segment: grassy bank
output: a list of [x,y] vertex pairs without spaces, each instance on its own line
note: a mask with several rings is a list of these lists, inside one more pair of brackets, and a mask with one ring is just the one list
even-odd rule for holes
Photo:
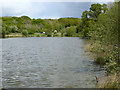
[[120,74],[118,73],[114,73],[116,74],[109,75],[106,80],[102,81],[104,82],[100,84],[99,83],[98,88],[119,88],[120,90]]
[[[116,50],[119,50],[118,47],[113,46],[109,45],[105,45],[101,46],[97,43],[92,43],[90,40],[89,42],[86,46],[85,50],[88,52],[92,52],[92,56],[95,58],[94,61],[95,64],[105,66],[105,68],[106,74],[105,72],[104,77],[103,77],[98,81],[102,83],[97,83],[97,88],[120,88],[120,73],[119,69],[120,71],[119,63],[117,63],[114,61],[112,61],[112,58],[114,58],[114,60],[118,58],[116,58],[117,56],[117,55],[115,49],[116,48],[117,48]],[[111,61],[108,60],[111,58]],[[106,79],[104,78],[105,76],[106,78]],[[99,80],[99,77],[98,78]]]
[[[87,45],[86,46],[85,51],[90,52],[91,52],[93,57],[94,57],[94,62],[95,64],[105,66],[105,71],[107,72],[103,75],[105,76],[100,79],[99,80],[99,76],[97,79],[102,83],[97,83],[97,88],[120,88],[120,67],[118,62],[117,64],[118,57],[118,53],[116,52],[120,51],[120,50],[117,46],[109,45],[101,45],[96,42],[96,43],[92,41],[89,41]],[[106,76],[106,80],[105,78]]]

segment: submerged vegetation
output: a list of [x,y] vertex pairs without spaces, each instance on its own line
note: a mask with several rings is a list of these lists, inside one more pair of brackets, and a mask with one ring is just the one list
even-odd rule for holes
[[63,37],[65,36],[70,37],[81,37],[86,38],[86,37],[90,39],[89,41],[89,45],[87,47],[88,51],[89,51],[95,54],[95,63],[97,63],[101,65],[105,65],[106,73],[108,74],[112,74],[105,83],[101,84],[100,87],[105,88],[120,88],[120,56],[119,58],[120,55],[119,36],[120,38],[118,29],[120,24],[118,11],[119,2],[115,2],[110,4],[109,7],[105,4],[102,5],[98,3],[96,4],[92,4],[89,11],[84,11],[81,19],[79,18],[70,18],[50,19],[31,19],[31,18],[27,16],[15,17],[2,17],[2,37],[11,37],[16,36],[14,35],[28,37],[26,36],[32,37],[36,36],[37,37],[58,37],[56,36]]

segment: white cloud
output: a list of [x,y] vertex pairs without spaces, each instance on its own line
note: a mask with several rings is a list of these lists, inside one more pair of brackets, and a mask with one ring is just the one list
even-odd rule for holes
[[[0,0],[0,5],[1,3],[0,8],[0,15],[7,16],[14,16],[12,15],[17,16],[27,15],[33,18],[33,17],[35,18],[37,14],[37,18],[39,14],[40,16],[41,14],[40,18],[42,16],[42,18],[47,18],[51,17],[52,18],[56,18],[60,17],[60,15],[65,15],[64,12],[66,12],[66,10],[62,10],[61,12],[63,12],[61,13],[58,11],[54,11],[54,12],[58,12],[59,15],[56,14],[58,13],[54,13],[57,15],[55,16],[53,16],[50,12],[49,14],[51,14],[51,16],[45,15],[43,15],[43,13],[47,14],[49,13],[44,13],[47,11],[49,12],[50,9],[42,2],[92,2],[90,3],[97,2],[112,2],[115,0],[96,0],[98,1],[94,0]],[[61,6],[61,8],[65,9],[69,10],[68,9],[66,6]],[[40,4],[38,5],[36,5],[32,3],[36,3],[35,2]],[[49,17],[44,17],[44,16],[48,16]],[[70,13],[69,11],[68,13]]]
[[8,15],[8,16],[12,14],[13,15],[14,14],[15,15],[20,14],[25,12],[25,10],[29,10],[30,3],[29,0],[18,0],[20,1],[16,0],[2,0],[0,3],[1,3],[1,7],[0,7],[2,10],[2,14],[4,15]]

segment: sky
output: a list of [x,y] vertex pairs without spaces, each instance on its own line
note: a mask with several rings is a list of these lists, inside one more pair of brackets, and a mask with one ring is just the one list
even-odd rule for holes
[[75,17],[80,18],[82,14],[83,11],[88,10],[89,10],[91,4],[93,3],[101,3],[101,4],[109,2],[113,2],[115,0],[97,0],[98,1],[96,2],[96,0],[44,0],[45,1],[41,0],[1,0],[0,3],[1,4],[0,7],[1,11],[0,9],[0,15],[3,16],[15,16],[19,17],[25,15],[25,16],[29,16],[31,18],[35,18],[50,19],[48,18],[56,19],[64,17]]

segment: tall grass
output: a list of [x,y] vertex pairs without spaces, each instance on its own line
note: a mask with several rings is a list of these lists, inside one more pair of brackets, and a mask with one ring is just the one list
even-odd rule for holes
[[99,85],[98,88],[115,88],[120,89],[120,74],[119,76],[120,73],[117,74],[116,72],[115,74],[109,75],[105,81],[104,79],[104,82]]

